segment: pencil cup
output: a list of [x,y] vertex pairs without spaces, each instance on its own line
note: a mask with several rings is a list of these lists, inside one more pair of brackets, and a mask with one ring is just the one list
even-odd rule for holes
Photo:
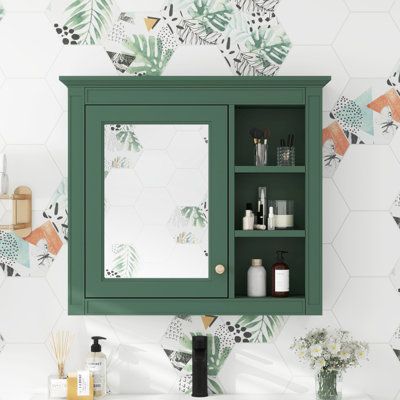
[[280,166],[295,166],[295,147],[283,146],[279,147],[277,147],[277,165]]

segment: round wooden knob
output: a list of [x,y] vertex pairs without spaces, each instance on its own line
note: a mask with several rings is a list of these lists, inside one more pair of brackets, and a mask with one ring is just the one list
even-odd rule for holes
[[215,266],[215,272],[218,274],[223,274],[225,271],[225,269],[224,265],[220,264],[219,264]]

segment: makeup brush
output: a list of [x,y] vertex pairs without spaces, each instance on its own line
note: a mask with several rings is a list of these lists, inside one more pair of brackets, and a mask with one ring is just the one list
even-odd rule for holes
[[249,132],[250,136],[252,137],[255,144],[259,143],[263,137],[263,131],[257,128],[251,128]]

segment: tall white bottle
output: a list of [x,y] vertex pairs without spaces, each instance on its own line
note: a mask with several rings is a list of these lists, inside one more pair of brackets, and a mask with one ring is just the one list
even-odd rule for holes
[[266,289],[267,277],[266,270],[262,264],[262,259],[252,259],[252,264],[248,270],[247,277],[247,293],[248,297],[265,297],[267,293],[266,294]]
[[105,354],[101,352],[101,345],[99,344],[99,340],[105,340],[106,338],[99,336],[92,336],[93,343],[91,346],[91,351],[88,355],[86,359],[86,370],[90,371],[93,375],[94,391],[94,397],[101,397],[106,394],[107,366],[107,359]]

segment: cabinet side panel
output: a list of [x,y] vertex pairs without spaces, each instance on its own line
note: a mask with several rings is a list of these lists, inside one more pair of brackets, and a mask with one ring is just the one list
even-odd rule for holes
[[307,140],[306,153],[306,219],[306,314],[322,314],[322,162],[321,158],[322,150],[322,89],[313,87],[306,90],[306,136]]
[[84,223],[85,219],[85,197],[84,154],[84,89],[79,87],[69,88],[69,108],[68,127],[69,131],[68,148],[68,159],[69,163],[68,170],[69,179],[68,183],[69,233],[69,248],[68,253],[69,257],[68,294],[68,313],[71,315],[80,315],[85,313],[84,271],[85,249]]

